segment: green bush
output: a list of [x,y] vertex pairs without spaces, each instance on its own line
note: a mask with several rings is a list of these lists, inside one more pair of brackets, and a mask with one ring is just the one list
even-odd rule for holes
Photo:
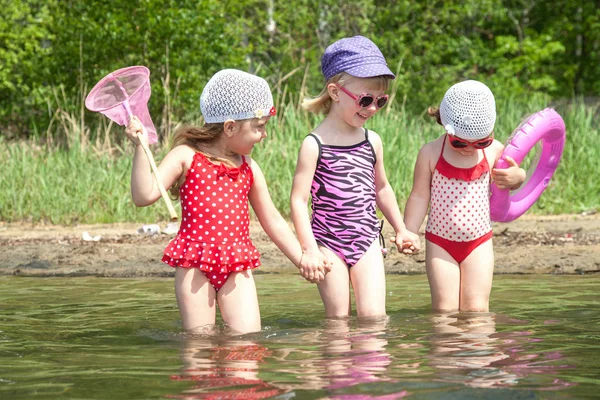
[[[46,133],[60,111],[80,112],[83,97],[99,79],[109,72],[126,66],[142,64],[150,67],[153,93],[149,108],[161,133],[168,133],[175,124],[198,117],[198,97],[207,79],[217,70],[228,67],[251,71],[268,79],[283,102],[297,104],[304,93],[317,93],[323,84],[319,69],[321,54],[327,45],[342,37],[361,34],[369,37],[380,46],[392,69],[399,73],[392,93],[405,111],[419,115],[427,105],[437,102],[449,85],[469,77],[487,82],[499,99],[526,98],[536,94],[546,94],[552,99],[569,98],[575,95],[597,95],[600,91],[600,8],[592,1],[558,0],[539,2],[487,0],[450,0],[442,2],[371,0],[358,2],[347,0],[289,0],[284,2],[272,0],[24,0],[18,1],[0,0],[0,117],[3,136],[30,137]],[[102,118],[85,112],[94,132]]]

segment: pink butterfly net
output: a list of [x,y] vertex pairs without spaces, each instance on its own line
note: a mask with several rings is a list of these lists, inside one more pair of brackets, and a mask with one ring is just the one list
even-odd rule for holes
[[90,111],[100,112],[121,126],[127,125],[131,116],[136,115],[144,126],[148,134],[148,143],[152,144],[158,141],[156,130],[148,110],[147,104],[151,95],[151,90],[149,78],[149,69],[143,66],[133,66],[114,71],[106,76],[95,85],[86,98],[85,105]]

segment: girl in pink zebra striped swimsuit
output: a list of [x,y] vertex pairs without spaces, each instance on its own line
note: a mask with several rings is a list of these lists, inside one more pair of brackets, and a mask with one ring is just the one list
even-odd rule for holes
[[[345,317],[350,315],[350,284],[355,294],[356,312],[359,317],[385,316],[385,274],[381,248],[378,240],[381,228],[376,212],[378,206],[396,233],[394,240],[401,252],[418,251],[419,237],[405,228],[392,188],[386,177],[383,159],[383,144],[376,132],[366,129],[362,126],[387,103],[388,96],[385,92],[394,76],[387,66],[384,57],[374,43],[362,36],[339,40],[327,48],[322,59],[322,71],[327,81],[320,95],[304,102],[305,109],[316,112],[325,111],[326,117],[305,139],[300,149],[291,197],[291,214],[304,253],[309,260],[322,253],[332,262],[331,270],[318,286],[327,317]],[[312,218],[306,213],[310,196],[312,200]]]
[[499,188],[517,189],[525,179],[525,172],[514,160],[507,158],[510,168],[500,170],[492,167],[502,154],[503,145],[495,139],[493,131],[496,115],[494,96],[488,87],[478,81],[466,81],[450,87],[438,109],[430,109],[429,113],[445,128],[445,135],[423,146],[419,153],[415,167],[413,188],[405,208],[405,224],[409,230],[418,231],[429,209],[426,231],[426,266],[434,311],[488,311],[494,264],[492,241],[492,227],[490,216],[489,189],[492,178]]

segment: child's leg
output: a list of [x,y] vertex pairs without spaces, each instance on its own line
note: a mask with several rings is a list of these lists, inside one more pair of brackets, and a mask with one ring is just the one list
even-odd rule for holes
[[491,239],[476,248],[461,264],[460,303],[460,311],[470,311],[487,312],[489,309],[489,299],[492,286],[494,263],[493,244]]
[[255,284],[251,270],[232,273],[217,294],[218,302],[221,315],[224,321],[230,328],[238,333],[256,332],[261,330],[261,321],[257,293]]
[[433,310],[437,312],[451,312],[459,309],[461,275],[461,271],[455,260],[443,249],[439,246],[429,241],[426,241],[426,269],[430,288]]
[[380,245],[378,240],[374,240],[370,247],[355,265],[350,268],[350,277],[355,296],[356,309],[358,317],[374,317],[386,315],[386,286],[384,264]]
[[207,325],[215,323],[216,313],[216,294],[208,279],[203,272],[195,268],[181,268],[177,267],[175,277],[175,292],[182,321],[183,328],[188,331],[198,331]]
[[348,267],[335,253],[321,245],[320,250],[332,263],[331,271],[326,276],[324,281],[318,283],[318,288],[324,305],[326,318],[346,317],[350,315],[350,292]]

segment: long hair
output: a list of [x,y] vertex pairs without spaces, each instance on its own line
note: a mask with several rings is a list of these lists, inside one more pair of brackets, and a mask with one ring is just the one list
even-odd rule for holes
[[[336,83],[342,86],[347,83],[356,78],[344,72],[335,75],[328,80],[327,81],[324,87],[316,97],[312,98],[304,98],[302,104],[303,109],[310,112],[328,114],[331,108],[332,100],[327,89],[327,86],[332,83]],[[380,90],[386,91],[389,87],[389,82],[390,78],[386,76],[375,76],[377,77],[363,78],[357,78],[366,80],[368,85]]]
[[[202,153],[211,161],[224,163],[231,166],[235,166],[228,160],[218,157],[213,156],[206,152],[206,146],[211,144],[217,140],[224,131],[224,123],[207,123],[200,127],[187,125],[180,128],[175,132],[173,142],[171,148],[174,148],[180,145],[187,145],[196,151]],[[179,198],[180,183],[176,183],[170,187],[170,192],[173,199]],[[245,121],[238,121],[243,123]]]

